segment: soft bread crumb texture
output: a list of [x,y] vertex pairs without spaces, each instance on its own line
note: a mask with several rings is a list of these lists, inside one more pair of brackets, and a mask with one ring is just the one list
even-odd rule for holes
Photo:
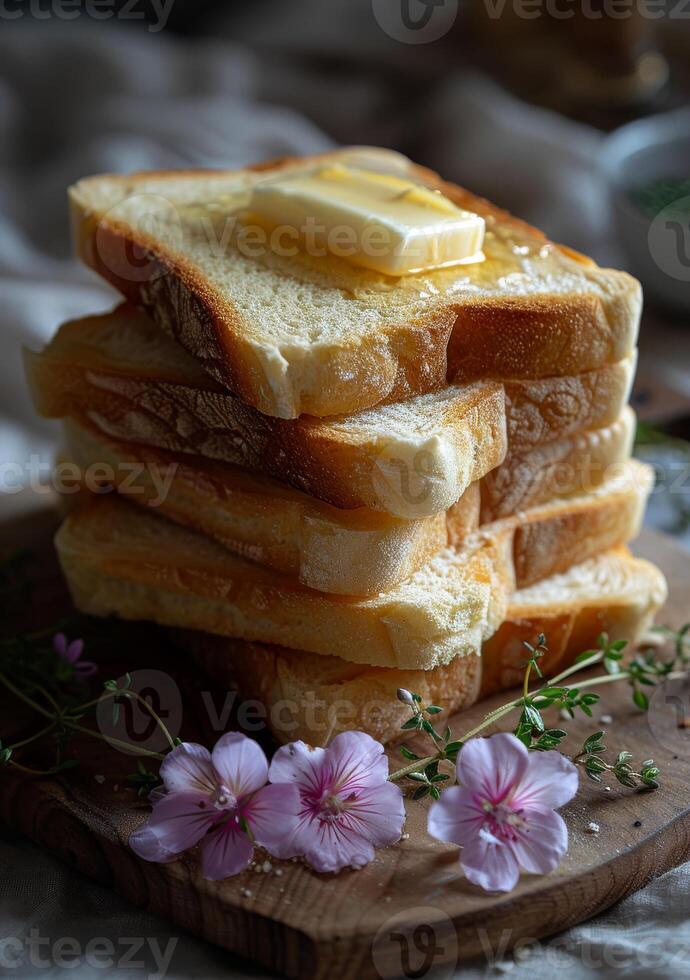
[[201,629],[214,633],[270,642],[374,665],[428,669],[459,656],[474,654],[502,621],[514,582],[509,531],[491,540],[476,535],[460,551],[445,549],[393,590],[368,598],[327,595],[305,588],[292,579],[239,558],[211,540],[109,495],[84,501],[66,519],[56,537],[56,548],[77,608],[95,615],[115,614],[128,619],[149,618],[164,625]]
[[399,686],[419,693],[425,702],[444,705],[443,716],[470,706],[480,697],[517,686],[524,672],[524,641],[533,642],[542,631],[548,637],[549,651],[542,664],[550,676],[569,665],[577,654],[594,646],[602,629],[615,639],[629,638],[634,645],[665,598],[665,583],[658,569],[623,552],[612,552],[571,573],[580,584],[576,594],[557,587],[558,598],[552,602],[554,591],[547,582],[548,599],[536,598],[532,606],[509,607],[506,618],[494,637],[484,643],[481,657],[462,657],[430,670],[407,671],[355,665],[335,656],[319,657],[308,652],[214,636],[202,632],[174,631],[173,639],[192,654],[217,684],[238,690],[243,698],[256,698],[267,707],[267,723],[278,742],[301,739],[320,746],[336,733],[357,727],[385,743],[398,741],[405,735],[399,728],[408,716],[407,708],[395,700],[394,693]]

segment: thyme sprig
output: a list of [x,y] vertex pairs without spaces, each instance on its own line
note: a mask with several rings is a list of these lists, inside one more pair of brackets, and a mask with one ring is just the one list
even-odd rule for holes
[[[615,682],[626,682],[631,686],[633,703],[641,711],[649,709],[649,698],[645,690],[667,680],[686,676],[690,662],[690,623],[677,632],[661,626],[658,631],[673,644],[673,657],[661,658],[653,648],[639,653],[627,663],[623,663],[627,640],[611,641],[606,633],[599,635],[597,648],[585,651],[576,658],[573,664],[548,681],[544,681],[540,661],[548,651],[546,637],[540,634],[535,644],[523,643],[527,654],[521,696],[489,712],[478,725],[456,737],[448,725],[442,733],[433,726],[432,718],[443,710],[438,705],[426,705],[420,695],[403,689],[397,692],[398,700],[412,708],[412,715],[404,722],[400,729],[427,734],[433,744],[433,752],[421,757],[404,744],[399,751],[408,764],[390,775],[391,781],[407,780],[415,785],[413,798],[420,799],[428,795],[437,800],[449,775],[438,770],[443,761],[455,762],[463,744],[513,713],[520,712],[512,733],[531,751],[546,751],[557,749],[568,734],[565,729],[548,726],[543,714],[550,708],[559,708],[562,717],[573,718],[580,712],[589,718],[601,696],[591,688]],[[623,786],[657,788],[660,770],[653,760],[645,760],[636,772],[631,766],[632,754],[626,750],[620,751],[612,765],[604,760],[603,732],[596,732],[587,738],[573,761],[582,765],[589,778],[601,782],[601,773],[610,772]],[[563,683],[577,673],[601,664],[605,671],[576,685]],[[543,683],[530,691],[533,676]]]

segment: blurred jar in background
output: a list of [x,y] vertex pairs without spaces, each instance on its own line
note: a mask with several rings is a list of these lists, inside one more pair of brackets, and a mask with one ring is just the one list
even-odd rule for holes
[[657,47],[658,4],[647,7],[646,0],[536,0],[508,0],[502,5],[494,0],[473,0],[466,8],[466,20],[487,61],[486,67],[501,76],[503,81],[525,98],[574,115],[589,116],[611,112],[611,120],[597,119],[604,126],[618,124],[615,114],[652,105],[667,84],[669,74],[667,62]]

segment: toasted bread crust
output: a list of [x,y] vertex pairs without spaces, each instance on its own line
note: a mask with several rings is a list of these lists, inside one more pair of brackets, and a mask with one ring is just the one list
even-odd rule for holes
[[546,602],[528,609],[515,605],[498,631],[484,644],[481,657],[463,657],[428,671],[406,671],[357,667],[335,657],[324,658],[271,645],[247,643],[190,631],[173,631],[173,637],[217,683],[239,691],[241,697],[256,699],[265,707],[267,725],[279,743],[299,739],[321,746],[329,737],[352,728],[362,729],[384,743],[399,741],[405,734],[399,729],[409,713],[395,698],[395,691],[401,687],[419,694],[425,702],[444,706],[442,717],[470,706],[480,698],[518,686],[524,677],[525,641],[534,644],[539,634],[545,634],[549,651],[539,663],[546,678],[569,666],[579,653],[596,646],[602,630],[613,640],[628,639],[631,651],[650,624],[666,593],[662,574],[649,563],[627,557],[630,589],[597,602]]
[[209,539],[127,504],[115,494],[82,500],[68,516],[56,535],[56,549],[76,607],[99,617],[114,614],[126,619],[150,618],[163,625],[207,630],[213,633],[305,649],[323,656],[334,654],[352,662],[380,666],[427,669],[460,656],[475,654],[504,617],[508,595],[514,586],[509,529],[490,539],[476,537],[460,553],[448,549],[396,589],[371,598],[332,596],[307,589],[293,580],[234,556]]
[[434,718],[438,723],[454,712],[470,706],[478,700],[482,665],[480,656],[457,657],[445,667],[432,670],[400,670],[355,666],[335,657],[321,657],[276,646],[248,643],[187,630],[172,630],[172,640],[187,651],[216,684],[238,691],[241,698],[256,700],[265,708],[268,727],[277,740],[283,743],[301,739],[314,746],[324,745],[335,735],[348,730],[364,731],[383,743],[402,738],[401,728],[410,711],[394,697],[398,687],[417,692],[427,704],[442,705],[444,710]]
[[[368,510],[342,511],[257,476],[228,465],[109,440],[89,425],[68,423],[65,428],[67,456],[87,475],[95,464],[106,464],[110,470],[107,478],[132,502],[151,507],[176,522],[208,535],[235,553],[297,579],[302,584],[319,591],[347,595],[371,595],[395,587],[448,545],[458,549],[479,527],[480,483],[474,483],[447,513],[420,521],[402,522]],[[652,479],[650,467],[629,461],[596,491],[526,510],[484,528],[489,536],[507,525],[514,529],[513,555],[517,587],[524,587],[607,550],[627,543],[637,535]],[[132,486],[132,472],[138,474]]]
[[[176,378],[154,366],[111,364],[108,347],[100,348],[92,339],[80,340],[83,324],[100,334],[104,328],[112,333],[120,323],[140,324],[160,336],[143,315],[123,306],[110,315],[66,323],[43,354],[26,354],[27,375],[39,415],[90,419],[101,431],[114,438],[241,465],[274,477],[337,507],[348,509],[364,507],[407,519],[418,519],[439,513],[457,501],[469,485],[501,463],[506,453],[505,401],[502,387],[496,381],[455,387],[432,395],[434,418],[426,437],[422,438],[423,406],[402,405],[408,424],[403,437],[396,437],[392,405],[375,425],[368,417],[358,429],[357,418],[321,420],[311,417],[285,420],[262,415],[198,371],[202,381],[185,376]],[[178,354],[176,346],[165,341]]]
[[[382,324],[359,338],[332,339],[327,358],[308,357],[306,366],[286,359],[279,381],[267,374],[265,352],[250,335],[239,312],[212,289],[199,269],[141,229],[136,233],[94,207],[90,190],[103,178],[129,188],[155,174],[85,179],[73,187],[70,198],[78,255],[133,302],[147,310],[160,326],[183,345],[220,382],[263,413],[289,419],[305,413],[320,416],[352,413],[383,402],[396,401],[435,389],[447,379],[539,377],[583,372],[627,356],[635,346],[641,303],[640,285],[627,274],[599,269],[592,263],[550,243],[541,233],[467,191],[447,183],[423,168],[411,167],[411,172],[464,207],[527,237],[536,247],[558,250],[564,260],[585,269],[593,287],[582,292],[524,295],[518,290],[494,297],[467,296],[404,316],[398,322]],[[157,174],[161,180],[199,176],[195,171]],[[296,164],[294,157],[271,163],[277,171]],[[131,273],[133,253],[144,257],[134,278]],[[313,157],[307,162],[318,163],[323,157]]]
[[601,633],[606,633],[612,641],[627,640],[630,653],[634,650],[666,599],[667,587],[663,574],[649,562],[631,557],[624,548],[609,553],[623,564],[628,580],[627,586],[608,596],[603,588],[601,598],[578,602],[563,594],[561,602],[546,598],[535,606],[524,602],[520,592],[513,596],[506,622],[484,645],[482,653],[483,665],[481,697],[519,685],[524,675],[524,641],[533,643],[541,633],[546,637],[549,652],[540,664],[546,676],[552,677],[571,663],[575,656],[589,649],[596,649]]

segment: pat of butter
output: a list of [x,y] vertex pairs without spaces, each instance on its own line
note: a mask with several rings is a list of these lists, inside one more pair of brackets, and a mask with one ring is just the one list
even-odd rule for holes
[[315,171],[262,182],[255,187],[249,206],[250,215],[281,233],[281,243],[291,238],[309,253],[323,255],[329,252],[353,263],[392,276],[408,275],[457,264],[482,261],[485,223],[479,215],[460,209],[441,194],[402,177],[335,164]]

